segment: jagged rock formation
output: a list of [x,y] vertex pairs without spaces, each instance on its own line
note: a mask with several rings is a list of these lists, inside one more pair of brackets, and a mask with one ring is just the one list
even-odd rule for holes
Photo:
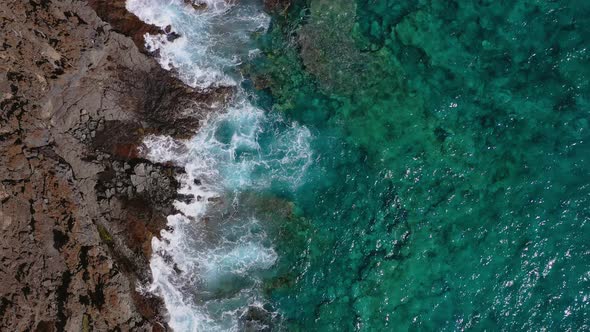
[[205,105],[228,98],[229,91],[222,89],[205,93],[191,89],[160,68],[155,61],[143,53],[140,35],[161,31],[142,23],[124,10],[124,1],[101,1],[10,0],[0,3],[0,100],[0,275],[0,331],[131,331],[167,330],[160,300],[136,290],[150,279],[148,264],[152,238],[165,224],[165,216],[171,213],[177,187],[175,174],[180,171],[172,166],[153,164],[141,157],[141,140],[148,133],[162,133],[185,138],[197,129],[199,120],[208,109]]

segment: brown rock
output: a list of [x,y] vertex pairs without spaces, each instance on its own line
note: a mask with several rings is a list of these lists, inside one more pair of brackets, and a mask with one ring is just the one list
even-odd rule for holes
[[146,33],[151,34],[158,34],[163,32],[161,29],[154,25],[147,24],[131,13],[127,11],[125,6],[126,0],[88,0],[88,4],[94,9],[96,13],[102,20],[111,24],[114,30],[132,38],[135,44],[140,50],[145,51],[144,44],[144,36]]
[[143,23],[125,11],[123,0],[107,1],[8,0],[0,3],[0,42],[0,166],[0,291],[0,331],[78,331],[86,329],[132,331],[167,330],[160,299],[136,293],[136,287],[150,281],[149,261],[151,236],[158,234],[165,223],[165,216],[173,211],[171,203],[176,194],[178,169],[169,165],[157,165],[142,159],[139,149],[144,135],[157,132],[186,138],[194,133],[200,120],[219,102],[227,101],[232,91],[224,88],[204,93],[185,86],[139,50],[143,47],[142,34],[161,32],[157,28]]

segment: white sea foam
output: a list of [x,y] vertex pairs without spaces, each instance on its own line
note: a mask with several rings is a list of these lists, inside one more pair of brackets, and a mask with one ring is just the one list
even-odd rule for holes
[[[258,54],[250,39],[251,32],[266,30],[269,20],[255,0],[226,1],[218,0],[196,1],[207,4],[206,9],[198,10],[180,0],[127,0],[127,8],[143,20],[161,27],[169,26],[182,36],[170,42],[166,36],[146,36],[147,48],[158,50],[160,63],[165,70],[175,68],[180,76],[189,85],[204,88],[225,85],[235,85],[237,93],[230,105],[220,113],[209,115],[193,139],[180,141],[164,136],[147,136],[144,141],[148,158],[156,162],[171,162],[184,168],[186,173],[179,177],[180,186],[179,193],[187,199],[174,202],[179,214],[168,216],[168,229],[161,232],[161,237],[152,239],[153,254],[150,263],[153,279],[148,291],[161,295],[170,315],[169,323],[175,331],[238,331],[240,316],[244,315],[248,307],[262,307],[264,302],[260,290],[260,272],[273,266],[278,258],[260,222],[252,215],[245,213],[222,215],[214,212],[219,200],[237,199],[241,191],[251,189],[262,190],[278,183],[290,187],[299,185],[312,157],[310,146],[311,134],[308,129],[295,123],[284,123],[279,115],[266,113],[252,105],[244,92],[237,84],[241,79],[235,67],[243,60]],[[220,205],[238,207],[240,202],[230,201]]]
[[237,84],[239,77],[235,77],[227,68],[238,65],[252,50],[250,34],[257,31],[264,31],[269,23],[269,18],[257,7],[247,2],[235,6],[233,1],[213,0],[199,1],[195,2],[207,5],[204,10],[196,9],[180,0],[128,0],[126,4],[127,9],[144,21],[162,28],[170,27],[172,31],[177,33],[181,36],[169,42],[167,35],[145,35],[147,49],[151,51],[158,51],[158,59],[162,67],[168,70],[175,68],[184,82],[194,87],[207,88],[214,86],[232,86]]
[[[211,230],[204,221],[193,222],[181,215],[169,216],[169,225],[174,231],[163,232],[161,240],[154,238],[152,245],[155,253],[150,263],[153,276],[151,291],[162,295],[170,314],[170,325],[177,331],[216,331],[237,330],[239,313],[249,306],[262,300],[256,285],[260,282],[251,272],[272,267],[277,257],[273,249],[263,245],[265,234],[251,231],[258,225],[255,219],[239,222],[234,231],[245,232],[235,241],[231,235],[231,229],[225,230],[225,234],[215,234],[215,239],[209,239]],[[240,289],[241,284],[248,286]]]
[[[261,189],[270,185],[272,180],[279,180],[296,186],[311,161],[311,151],[310,144],[311,134],[307,128],[294,123],[288,126],[280,122],[279,116],[266,114],[245,100],[241,100],[230,106],[225,113],[219,115],[202,128],[197,136],[193,138],[190,144],[189,157],[199,156],[187,166],[187,173],[195,177],[207,172],[206,176],[221,190],[252,189],[256,188]],[[260,140],[273,140],[261,147]],[[205,171],[212,169],[216,171]]]
[[[154,238],[152,243],[154,254],[150,264],[154,280],[150,290],[162,296],[170,313],[170,324],[176,331],[231,331],[237,329],[239,316],[247,306],[263,302],[257,286],[261,282],[255,271],[268,269],[275,263],[277,256],[257,220],[251,217],[228,220],[210,220],[208,213],[211,199],[247,189],[264,189],[277,181],[296,187],[312,158],[310,147],[311,134],[307,128],[296,124],[286,125],[276,116],[268,115],[242,98],[222,113],[216,114],[206,121],[196,136],[187,141],[176,141],[168,137],[149,136],[145,142],[151,159],[160,162],[168,161],[184,166],[186,173],[179,178],[181,185],[180,193],[193,198],[190,202],[177,201],[174,206],[182,213],[168,217],[169,231],[163,231],[160,239]],[[262,146],[260,139],[273,138]],[[213,294],[228,292],[219,298]]]
[[187,146],[186,147],[186,142],[176,140],[168,136],[149,135],[143,139],[143,144],[147,150],[147,158],[153,161],[162,163],[172,161],[178,165],[182,165],[185,163]]

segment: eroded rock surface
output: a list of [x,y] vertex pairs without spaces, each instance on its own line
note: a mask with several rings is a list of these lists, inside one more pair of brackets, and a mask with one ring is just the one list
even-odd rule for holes
[[142,158],[140,146],[144,136],[151,133],[187,137],[195,131],[211,104],[228,99],[229,90],[201,92],[189,88],[163,70],[139,48],[142,34],[160,32],[157,28],[142,23],[124,10],[124,1],[99,1],[8,0],[0,3],[0,156],[0,331],[98,331],[121,330],[159,331],[167,329],[160,300],[136,291],[150,279],[148,264],[152,238],[165,224],[165,216],[171,212],[178,185],[174,176],[180,170],[168,165],[154,164]]

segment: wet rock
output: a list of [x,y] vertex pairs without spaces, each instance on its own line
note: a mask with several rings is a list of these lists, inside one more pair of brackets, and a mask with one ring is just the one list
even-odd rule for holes
[[291,3],[291,0],[264,0],[264,7],[267,12],[273,13],[282,12],[286,11],[289,7]]
[[168,42],[172,42],[177,39],[181,37],[182,36],[178,33],[173,31],[169,33],[166,33],[166,38]]
[[210,197],[206,200],[209,202],[216,203],[221,203],[223,201],[221,197]]
[[194,199],[195,198],[191,195],[181,194],[177,194],[176,196],[176,200],[182,202],[187,203],[187,204],[192,202]]
[[196,0],[184,0],[184,3],[189,6],[190,6],[195,10],[202,11],[200,10],[205,10],[207,7],[207,3]]
[[257,306],[249,306],[241,315],[239,319],[239,325],[241,331],[271,331],[273,324],[272,322],[273,318],[273,314],[264,308]]
[[145,43],[143,37],[146,33],[151,34],[158,34],[163,32],[161,29],[154,25],[147,24],[131,13],[126,10],[125,6],[126,0],[88,0],[88,4],[94,9],[96,13],[102,20],[111,24],[114,30],[123,34],[131,37],[138,49],[145,51],[144,47]]

